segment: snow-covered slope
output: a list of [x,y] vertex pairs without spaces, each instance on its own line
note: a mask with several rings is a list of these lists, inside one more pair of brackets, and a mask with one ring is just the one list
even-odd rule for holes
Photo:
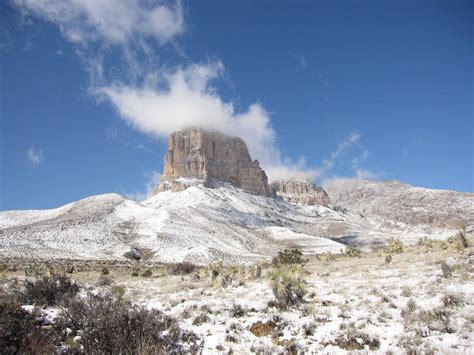
[[290,246],[300,246],[307,253],[340,252],[345,243],[354,243],[365,249],[385,243],[389,237],[400,238],[407,242],[414,242],[425,234],[435,238],[444,238],[453,234],[453,230],[424,224],[417,225],[399,220],[381,219],[379,215],[364,215],[358,210],[336,210],[320,206],[294,206],[277,199],[251,195],[228,184],[222,184],[213,189],[195,185],[181,192],[165,191],[141,203],[135,202],[116,194],[93,196],[53,210],[41,211],[13,211],[0,213],[0,257],[27,257],[40,259],[61,258],[96,259],[123,259],[126,252],[135,247],[151,260],[166,262],[190,261],[196,263],[222,262],[227,263],[245,263],[270,258],[283,248]]
[[426,225],[444,228],[459,228],[462,224],[474,225],[474,193],[467,193],[443,190],[439,190],[416,187],[397,181],[376,181],[347,179],[336,181],[325,186],[330,196],[332,203],[380,221],[381,223],[393,221],[401,222],[412,225]]

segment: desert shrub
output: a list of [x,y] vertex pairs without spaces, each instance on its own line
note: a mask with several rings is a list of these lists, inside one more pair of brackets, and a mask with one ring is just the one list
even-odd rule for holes
[[3,272],[7,270],[8,269],[8,265],[6,263],[2,262],[0,262],[0,272]]
[[100,276],[97,280],[96,284],[98,285],[96,286],[108,286],[112,284],[113,283],[113,279],[108,275],[100,275]]
[[198,326],[202,324],[207,323],[209,320],[209,318],[207,314],[203,312],[194,318],[192,324]]
[[447,242],[448,244],[448,248],[455,251],[462,251],[466,248],[468,247],[468,243],[464,233],[462,230],[455,235],[449,238],[448,238]]
[[387,254],[396,254],[403,253],[404,249],[404,245],[401,241],[397,239],[392,238],[387,242],[389,243],[385,246],[384,251]]
[[172,265],[170,269],[170,274],[175,275],[184,275],[192,273],[196,268],[197,267],[193,264],[188,262],[180,262],[182,263],[177,263]]
[[424,248],[432,249],[434,246],[433,240],[425,236],[419,239],[418,240],[417,245],[421,247],[426,247]]
[[403,286],[402,288],[401,295],[404,297],[410,297],[412,293],[412,291],[411,287],[407,286]]
[[445,307],[453,307],[462,306],[464,303],[462,298],[456,295],[452,294],[445,294],[442,298],[442,302]]
[[246,313],[246,311],[240,304],[234,303],[232,308],[231,313],[232,317],[236,318],[243,317]]
[[346,247],[345,254],[350,257],[356,257],[360,258],[362,253],[360,249],[353,245],[347,245]]
[[32,280],[24,280],[23,283],[17,284],[13,286],[13,291],[16,296],[22,303],[29,304],[36,304],[53,306],[57,304],[64,296],[71,297],[75,296],[79,290],[78,285],[65,275],[57,274],[52,274],[52,275],[39,278]]
[[276,304],[279,308],[284,309],[302,303],[307,292],[304,282],[299,276],[290,272],[286,270],[278,270],[270,274],[271,279],[271,283],[273,294],[276,300]]
[[414,299],[410,298],[407,303],[406,306],[406,310],[408,313],[412,313],[416,310],[417,306],[417,305]]
[[326,252],[322,254],[321,253],[320,259],[324,262],[330,262],[334,260],[335,260],[335,255],[330,252]]
[[306,264],[307,260],[307,259],[303,258],[303,255],[300,249],[296,248],[293,248],[289,249],[285,249],[281,251],[278,252],[278,255],[273,258],[272,263],[275,265],[302,265]]
[[111,290],[111,294],[116,298],[123,298],[123,297],[125,293],[125,287],[122,285],[116,285],[118,286],[113,286]]
[[144,277],[152,277],[153,273],[151,269],[146,269],[142,274],[141,276]]
[[34,313],[30,313],[23,309],[19,303],[13,300],[12,296],[1,293],[0,298],[0,352],[3,354],[51,354],[55,352],[55,348],[53,342],[53,336],[48,332],[43,330],[37,326],[36,317]]
[[310,323],[305,323],[302,327],[303,334],[307,336],[313,336],[316,330],[317,326],[318,325],[314,322],[308,322]]
[[356,350],[364,350],[367,345],[370,350],[374,351],[380,349],[380,340],[372,335],[350,327],[345,329],[343,333],[338,336],[335,340],[333,345],[335,345],[345,350],[351,351]]
[[157,310],[150,310],[140,307],[131,307],[125,300],[115,298],[110,295],[94,295],[90,293],[82,299],[78,297],[65,299],[61,306],[61,312],[55,323],[55,327],[59,329],[71,329],[71,337],[80,334],[84,353],[102,354],[126,354],[143,353],[147,354],[162,353],[171,353],[196,352],[198,348],[198,338],[192,333],[186,333],[180,329],[176,320]]
[[106,267],[103,267],[101,270],[101,275],[108,275],[110,274],[110,270]]

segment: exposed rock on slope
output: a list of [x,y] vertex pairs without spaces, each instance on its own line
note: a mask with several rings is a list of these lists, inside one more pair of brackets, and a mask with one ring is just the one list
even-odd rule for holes
[[329,206],[329,197],[324,189],[308,181],[288,180],[280,180],[271,183],[271,188],[275,191],[276,195],[281,197],[285,202],[302,205],[318,205]]
[[365,216],[386,224],[394,222],[402,223],[414,226],[419,225],[426,225],[437,228],[448,228],[457,229],[463,224],[472,226],[474,222],[474,193],[468,193],[429,189],[413,186],[397,181],[342,180],[341,180],[324,186],[330,197],[332,204],[341,206],[351,211],[360,213]]
[[155,190],[155,194],[166,190],[181,191],[191,186],[198,184],[209,186],[216,180],[231,183],[235,186],[252,193],[267,196],[272,195],[265,172],[261,169],[257,160],[252,161],[245,143],[241,138],[227,136],[219,132],[214,131],[210,132],[199,128],[193,128],[173,133],[169,136],[168,145],[163,174],[159,184]]
[[132,201],[115,194],[95,196],[53,210],[0,212],[0,257],[22,257],[45,260],[52,258],[91,259],[125,259],[125,254],[133,250],[146,251],[147,258],[161,262],[175,262],[186,261],[202,264],[220,262],[231,264],[249,263],[259,260],[268,260],[283,248],[298,246],[307,254],[328,252],[337,253],[344,249],[344,243],[351,243],[365,249],[383,245],[391,238],[397,238],[406,243],[416,243],[420,237],[447,238],[454,234],[455,230],[424,225],[410,225],[375,216],[362,216],[358,213],[338,211],[319,205],[312,206],[292,205],[280,200],[247,193],[228,183],[219,183],[213,189],[198,185],[176,193],[164,191],[141,203]]

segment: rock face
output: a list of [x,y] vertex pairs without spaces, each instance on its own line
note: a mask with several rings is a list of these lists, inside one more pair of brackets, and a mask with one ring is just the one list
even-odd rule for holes
[[329,202],[329,197],[322,187],[320,187],[309,181],[287,180],[280,180],[272,183],[270,187],[275,191],[276,195],[281,197],[285,202],[302,205],[319,205],[328,206]]
[[168,149],[165,161],[164,170],[159,184],[155,190],[154,194],[167,190],[180,191],[197,184],[209,186],[215,181],[230,182],[235,186],[254,194],[268,196],[273,196],[273,192],[268,184],[268,179],[264,171],[260,168],[258,160],[252,160],[245,143],[242,139],[228,136],[216,131],[209,131],[199,128],[192,128],[170,134],[168,142]]

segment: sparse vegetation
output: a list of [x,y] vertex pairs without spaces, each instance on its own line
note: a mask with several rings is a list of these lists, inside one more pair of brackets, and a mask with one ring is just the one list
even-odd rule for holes
[[123,298],[123,297],[125,293],[125,287],[122,285],[116,285],[118,286],[113,286],[111,290],[111,294],[116,298],[120,298],[119,299]]
[[333,344],[345,350],[351,351],[358,350],[364,350],[366,346],[372,351],[378,350],[380,347],[380,340],[377,338],[362,331],[354,329],[353,327],[347,327],[335,340]]
[[184,275],[192,273],[196,269],[196,265],[193,264],[188,262],[182,262],[180,263],[172,264],[170,268],[170,274],[175,275]]
[[64,275],[58,274],[53,274],[49,276],[43,276],[34,280],[25,279],[22,283],[18,283],[14,285],[13,290],[16,296],[22,303],[27,304],[47,305],[51,306],[55,305],[65,296],[70,297],[74,297],[80,289],[71,279]]
[[388,243],[384,249],[384,251],[385,253],[390,255],[394,254],[398,254],[403,253],[405,247],[403,243],[399,240],[397,239],[391,238]]
[[192,344],[191,352],[198,349],[198,339],[194,334],[185,332],[180,329],[176,320],[165,315],[157,310],[149,310],[139,307],[131,307],[122,298],[115,298],[109,295],[97,295],[89,294],[84,298],[73,298],[64,300],[62,304],[62,311],[55,325],[60,329],[71,328],[71,336],[80,335],[84,353],[129,354],[136,353],[138,348],[145,354],[158,353],[179,353],[184,351],[182,343]]
[[284,309],[302,303],[307,292],[304,282],[300,276],[288,270],[279,269],[270,274],[272,282],[271,283],[273,294],[276,300],[276,305],[280,308]]
[[193,319],[193,323],[191,324],[198,326],[202,324],[207,323],[209,320],[209,318],[207,314],[203,312],[203,313],[200,314]]
[[9,295],[2,292],[0,294],[0,349],[3,354],[49,354],[54,353],[55,348],[53,342],[53,338],[50,333],[41,329],[37,325],[36,314],[28,312],[22,308],[20,304]]
[[153,276],[153,273],[151,269],[147,269],[140,275],[143,277],[148,278]]
[[273,258],[272,263],[274,265],[303,265],[307,263],[307,259],[304,258],[302,253],[300,249],[296,248],[293,248],[289,249],[285,249],[279,252],[277,256]]
[[350,257],[356,257],[361,258],[361,254],[362,254],[361,250],[354,245],[348,245],[346,246],[345,255],[346,255]]

